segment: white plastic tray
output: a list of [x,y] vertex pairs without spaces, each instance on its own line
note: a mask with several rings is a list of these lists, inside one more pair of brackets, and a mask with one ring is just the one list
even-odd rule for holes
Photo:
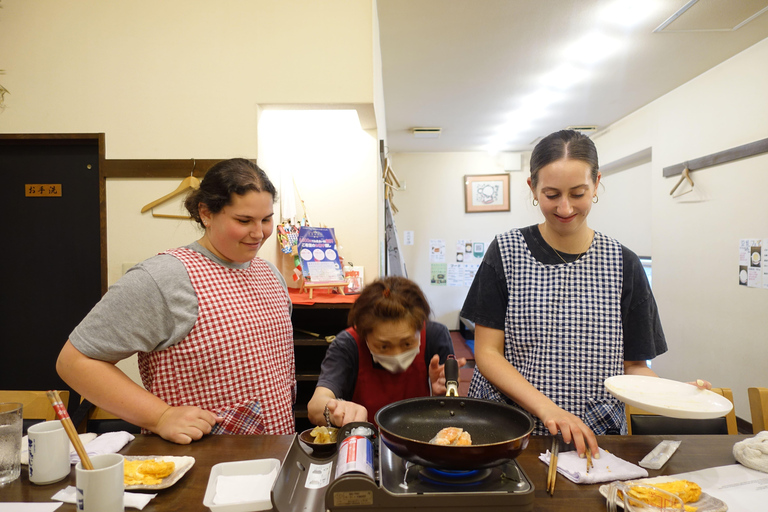
[[250,460],[221,463],[217,464],[212,467],[206,491],[202,504],[214,512],[251,512],[267,510],[273,507],[270,499],[255,501],[242,502],[219,505],[214,504],[214,499],[216,492],[217,478],[221,476],[262,475],[266,475],[276,469],[279,470],[281,462],[277,459],[258,459]]

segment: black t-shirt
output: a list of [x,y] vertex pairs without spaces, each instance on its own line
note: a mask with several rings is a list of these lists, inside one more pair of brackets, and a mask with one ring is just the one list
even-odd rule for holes
[[[642,265],[636,254],[622,245],[623,269],[623,280],[621,300],[621,312],[624,341],[624,361],[639,361],[652,359],[668,350],[655,300]],[[506,312],[509,300],[509,293],[500,250],[497,240],[495,238],[490,245],[471,286],[461,311],[460,315],[480,325],[499,330],[505,330]],[[551,265],[564,263],[552,248],[543,238],[536,224],[520,230],[533,257],[541,263]],[[568,262],[574,261],[581,255],[577,254],[558,253]]]

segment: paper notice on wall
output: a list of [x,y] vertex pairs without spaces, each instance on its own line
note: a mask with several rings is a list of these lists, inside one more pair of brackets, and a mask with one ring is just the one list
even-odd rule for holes
[[447,263],[431,263],[431,277],[430,284],[437,286],[446,286],[447,282]]
[[439,239],[430,239],[430,263],[443,263],[446,261],[445,256],[445,240]]
[[764,239],[762,245],[762,284],[763,288],[768,289],[768,239]]
[[479,268],[479,264],[466,264],[464,267],[464,286],[470,287],[474,280],[476,274]]
[[404,231],[404,245],[409,246],[415,245],[414,244],[414,231],[410,230],[406,231]]
[[741,239],[739,247],[739,284],[743,286],[762,288],[768,288],[765,277],[766,271],[768,267],[768,259],[766,256],[766,247],[768,240],[754,239]]

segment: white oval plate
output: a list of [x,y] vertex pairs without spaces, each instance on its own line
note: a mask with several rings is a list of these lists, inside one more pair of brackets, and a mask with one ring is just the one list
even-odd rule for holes
[[125,486],[125,490],[158,490],[168,488],[177,482],[195,463],[195,458],[190,456],[124,456],[125,460],[152,460],[173,461],[175,464],[175,469],[169,476],[164,478],[160,484],[152,485],[145,485],[141,484]]
[[718,394],[708,390],[702,390],[690,384],[656,377],[629,375],[621,375],[608,378],[604,383],[606,388],[613,396],[626,403],[652,413],[674,418],[689,419],[707,419],[721,417],[729,413],[733,406],[729,400]]

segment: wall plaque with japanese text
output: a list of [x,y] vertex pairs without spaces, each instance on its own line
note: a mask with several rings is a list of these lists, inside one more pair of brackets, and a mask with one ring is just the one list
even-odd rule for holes
[[25,197],[62,197],[62,184],[25,184]]

